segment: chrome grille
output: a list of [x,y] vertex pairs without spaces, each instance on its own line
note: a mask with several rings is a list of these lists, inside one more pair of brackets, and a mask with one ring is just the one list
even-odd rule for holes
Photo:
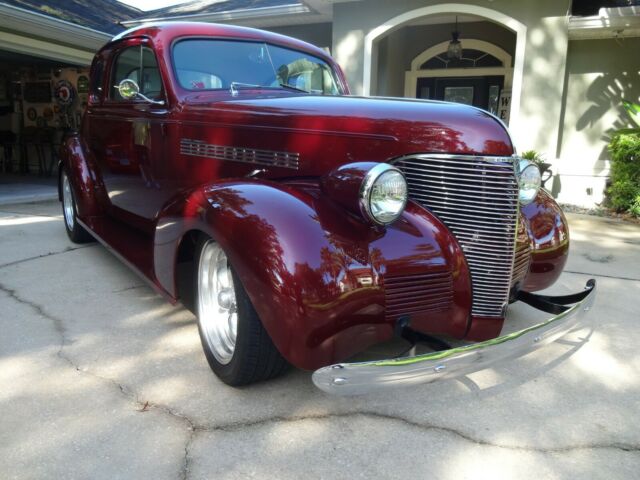
[[529,237],[524,225],[521,221],[518,226],[517,240],[515,249],[514,262],[512,281],[512,285],[522,282],[529,270],[531,255],[531,247]]
[[387,319],[395,319],[404,315],[416,315],[435,312],[449,309],[453,301],[453,278],[450,270],[420,274],[396,276],[388,275],[384,277],[386,312]]
[[465,255],[471,274],[473,293],[472,316],[502,317],[508,301],[514,263],[514,253],[518,215],[518,187],[515,171],[514,159],[510,157],[491,157],[431,154],[406,157],[393,162],[406,176],[410,197],[430,209],[443,221],[456,237]]

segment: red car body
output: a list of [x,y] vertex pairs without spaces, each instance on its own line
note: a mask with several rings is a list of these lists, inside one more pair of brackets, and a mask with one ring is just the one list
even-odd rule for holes
[[[387,227],[373,226],[345,206],[348,202],[343,187],[358,168],[415,154],[511,157],[515,151],[506,129],[492,115],[474,108],[448,103],[351,97],[344,75],[333,59],[320,49],[280,35],[240,27],[179,23],[142,27],[119,36],[98,52],[92,67],[92,90],[80,133],[69,136],[62,150],[61,170],[69,175],[82,225],[173,303],[182,299],[177,265],[192,260],[192,234],[202,231],[219,243],[227,254],[275,346],[288,361],[299,368],[312,369],[343,360],[394,335],[398,318],[409,314],[413,330],[469,340],[483,340],[499,336],[505,317],[472,315],[473,290],[468,261],[457,237],[429,206],[410,198],[400,220]],[[311,95],[280,89],[247,88],[235,95],[228,88],[201,92],[182,89],[172,65],[172,43],[184,37],[257,40],[303,52],[324,60],[336,73],[342,96]],[[556,281],[566,262],[569,245],[568,227],[559,206],[543,189],[532,203],[521,208],[515,252],[524,252],[517,272],[514,267],[511,290],[542,290]],[[112,61],[120,48],[145,44],[155,53],[163,84],[163,104],[112,101],[109,97]],[[354,167],[341,177],[329,175],[346,164]],[[428,293],[415,297],[413,287],[417,285]]]

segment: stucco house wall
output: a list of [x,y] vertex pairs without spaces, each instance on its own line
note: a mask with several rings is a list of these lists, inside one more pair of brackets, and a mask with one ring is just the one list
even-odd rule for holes
[[321,48],[327,48],[331,50],[333,40],[332,35],[332,23],[315,23],[313,24],[295,25],[289,26],[271,27],[265,28],[268,30],[277,33],[297,38],[312,44]]
[[563,107],[562,129],[559,141],[559,156],[563,161],[557,166],[560,174],[554,185],[554,192],[562,202],[575,203],[574,198],[584,198],[584,204],[602,202],[602,196],[609,170],[609,156],[606,146],[614,130],[635,126],[629,118],[621,104],[621,99],[636,100],[640,97],[640,38],[624,38],[620,39],[585,40],[571,41],[567,58],[565,100]]

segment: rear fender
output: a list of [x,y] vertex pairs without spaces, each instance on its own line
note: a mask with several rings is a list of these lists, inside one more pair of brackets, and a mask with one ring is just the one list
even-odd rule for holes
[[307,189],[268,181],[248,179],[218,183],[183,194],[164,210],[158,222],[155,237],[156,276],[161,285],[176,296],[175,270],[177,250],[183,235],[192,230],[202,231],[221,244],[244,286],[264,325],[282,355],[297,367],[311,369],[347,358],[371,345],[392,338],[397,319],[385,315],[384,277],[390,275],[400,277],[451,269],[453,281],[453,305],[426,317],[416,316],[414,328],[463,337],[468,327],[470,300],[469,275],[464,257],[452,236],[427,210],[411,202],[400,220],[390,228],[372,227],[324,197],[318,189]]
[[88,217],[100,215],[103,210],[101,206],[101,197],[104,193],[104,189],[100,187],[102,183],[95,167],[95,161],[88,153],[79,137],[76,135],[66,138],[60,149],[59,176],[58,186],[59,190],[59,199],[61,199],[61,177],[63,170],[68,174],[76,203],[77,214],[82,219],[87,219]]

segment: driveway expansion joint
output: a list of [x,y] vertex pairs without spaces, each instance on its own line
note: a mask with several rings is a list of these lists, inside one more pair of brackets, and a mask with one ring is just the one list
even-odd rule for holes
[[636,278],[619,276],[610,275],[585,272],[575,271],[569,270],[565,270],[562,272],[567,273],[576,274],[597,277],[609,278],[619,280],[631,281],[640,282],[640,278]]
[[78,250],[84,249],[92,247],[99,245],[95,243],[86,245],[74,247],[68,247],[60,251],[50,252],[43,254],[14,261],[3,264],[0,265],[0,269],[1,269],[40,259],[64,254]]
[[273,423],[293,423],[311,420],[325,420],[346,418],[360,416],[377,420],[399,422],[407,426],[425,431],[433,431],[451,435],[477,445],[509,450],[547,454],[554,454],[569,453],[573,451],[603,449],[611,449],[634,453],[640,453],[640,445],[617,442],[570,445],[559,447],[540,447],[521,445],[514,445],[495,443],[482,439],[476,438],[469,434],[454,428],[441,425],[413,421],[399,415],[386,414],[373,411],[356,411],[351,412],[316,414],[288,417],[278,416],[247,422],[238,422],[222,425],[198,428],[197,431],[224,432],[232,432]]

